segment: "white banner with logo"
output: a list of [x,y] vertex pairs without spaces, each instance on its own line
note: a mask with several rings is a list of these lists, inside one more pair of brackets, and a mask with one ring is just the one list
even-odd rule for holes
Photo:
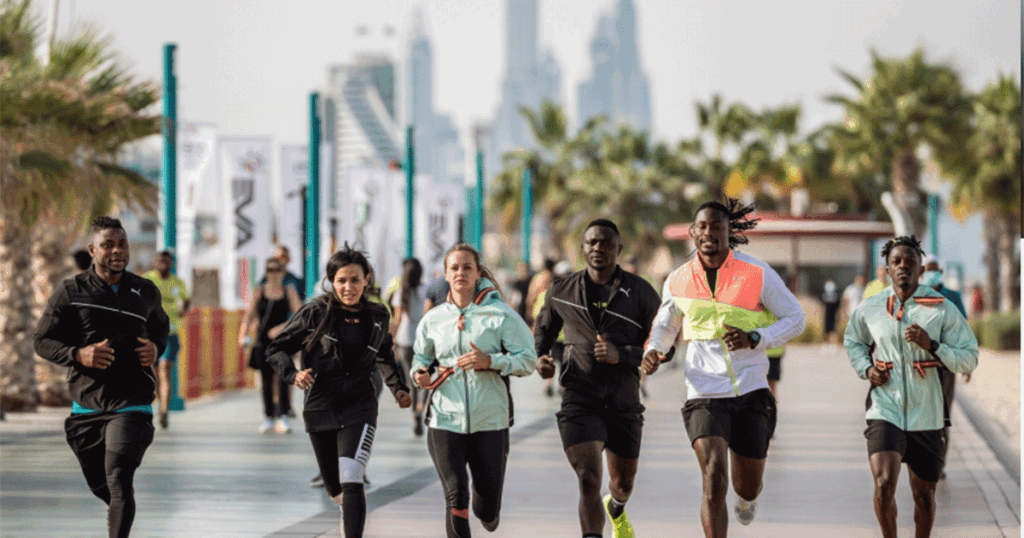
[[316,268],[316,296],[323,292],[322,282],[325,277],[324,272],[327,262],[331,256],[341,245],[339,232],[340,226],[340,214],[338,204],[339,198],[333,176],[333,152],[329,143],[322,143],[320,149],[320,172],[319,176],[320,218],[319,229],[320,237],[319,258]]
[[417,175],[414,195],[415,253],[423,266],[425,279],[429,279],[432,274],[444,271],[444,254],[460,240],[458,233],[459,218],[464,212],[465,192],[462,186],[450,183],[436,183],[429,176]]
[[270,185],[271,141],[270,137],[224,137],[219,139],[218,152],[218,171],[225,208],[221,214],[221,239],[224,254],[220,281],[221,307],[229,309],[245,308],[250,300],[253,287],[262,275],[266,259],[272,255]]
[[[288,270],[301,278],[304,273],[303,244],[303,230],[305,219],[303,211],[303,189],[308,183],[308,170],[309,156],[308,145],[282,145],[280,149],[280,166],[281,174],[278,186],[279,190],[275,195],[277,202],[276,220],[277,242],[289,249],[290,259]],[[300,290],[303,295],[306,290]]]
[[188,290],[193,290],[192,258],[197,240],[196,215],[203,207],[215,211],[215,203],[200,204],[203,186],[216,184],[216,167],[214,163],[214,155],[216,148],[216,124],[199,122],[184,122],[179,125],[176,142],[177,162],[176,194],[177,204],[175,263],[176,274],[185,282]]

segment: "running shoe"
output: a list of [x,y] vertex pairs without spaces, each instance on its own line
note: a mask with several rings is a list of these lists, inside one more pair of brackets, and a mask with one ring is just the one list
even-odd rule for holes
[[604,498],[602,503],[609,518],[612,524],[614,538],[635,538],[634,531],[630,523],[625,510],[616,518],[611,517],[610,505],[612,497],[609,492]]
[[422,417],[418,416],[415,419],[413,431],[414,435],[418,437],[422,436],[424,432],[423,422]]
[[499,524],[500,520],[500,515],[496,516],[494,520],[490,522],[485,522],[481,520],[482,526],[489,532],[494,532],[497,528]]
[[310,480],[310,487],[315,488],[323,488],[324,484],[323,479],[320,473]]
[[734,508],[735,514],[738,521],[744,525],[748,525],[755,519],[757,500],[747,501],[739,497],[737,497]]
[[166,430],[169,426],[169,418],[167,412],[161,412],[159,418],[159,422],[161,429]]
[[274,430],[278,433],[282,434],[291,433],[291,428],[287,416],[280,416],[274,426]]
[[261,425],[258,429],[259,434],[265,434],[271,432],[274,428],[274,421],[268,417]]

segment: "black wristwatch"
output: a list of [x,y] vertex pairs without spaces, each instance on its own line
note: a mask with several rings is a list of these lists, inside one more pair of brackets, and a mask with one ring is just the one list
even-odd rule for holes
[[751,344],[750,349],[755,349],[761,340],[761,336],[759,332],[755,331],[750,331],[748,334],[749,340],[750,338]]
[[939,342],[933,339],[932,339],[930,344],[929,351],[929,352],[933,354],[936,353],[940,346]]

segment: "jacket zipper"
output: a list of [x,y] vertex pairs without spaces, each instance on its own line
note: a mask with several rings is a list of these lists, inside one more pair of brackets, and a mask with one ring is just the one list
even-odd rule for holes
[[[466,423],[466,434],[471,433],[471,417],[470,396],[468,382],[468,372],[463,370],[464,387],[465,395]],[[460,355],[464,353],[462,340],[464,324],[464,311],[460,309],[459,314],[460,318],[458,328],[458,352]],[[457,363],[454,367],[458,367]]]
[[[737,383],[731,362],[731,358],[727,346],[722,337],[718,339],[720,342],[722,347],[733,388],[737,397],[740,396]],[[716,290],[711,288],[707,275],[707,270],[704,268],[703,276],[707,287],[711,291],[712,303],[717,318],[718,311],[717,309]],[[718,278],[716,278],[716,287],[721,278],[721,267],[719,267],[719,271]]]

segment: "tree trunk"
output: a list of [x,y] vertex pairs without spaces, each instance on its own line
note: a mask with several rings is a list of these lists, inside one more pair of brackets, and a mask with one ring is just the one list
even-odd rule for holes
[[912,150],[903,150],[896,153],[892,163],[891,178],[892,188],[896,203],[910,216],[913,233],[919,238],[923,237],[927,221],[926,206],[922,201],[923,197],[920,187],[920,178],[921,166]]
[[985,247],[985,252],[983,259],[986,270],[986,277],[983,286],[985,297],[986,312],[990,312],[998,310],[1000,306],[1000,295],[997,290],[1000,281],[999,246],[999,233],[1000,223],[998,217],[992,214],[984,214],[983,232]]
[[34,411],[38,404],[38,395],[35,381],[33,339],[35,320],[32,309],[33,305],[31,262],[30,254],[31,238],[29,230],[19,224],[16,217],[0,216],[0,272],[3,276],[0,280],[0,406],[9,411]]
[[[73,274],[73,269],[70,263],[70,246],[77,240],[77,230],[69,224],[51,219],[35,229],[32,257],[33,288],[35,292],[35,319],[41,317],[49,298],[62,281]],[[36,356],[35,367],[36,380],[40,403],[49,406],[71,406],[71,397],[67,381],[67,367],[57,365]]]
[[1001,312],[1010,312],[1019,306],[1019,276],[1014,267],[1017,259],[1017,246],[1019,241],[1018,222],[1015,215],[1005,215],[1000,218],[1000,224],[998,244],[999,284],[998,294],[1000,298],[999,303]]

